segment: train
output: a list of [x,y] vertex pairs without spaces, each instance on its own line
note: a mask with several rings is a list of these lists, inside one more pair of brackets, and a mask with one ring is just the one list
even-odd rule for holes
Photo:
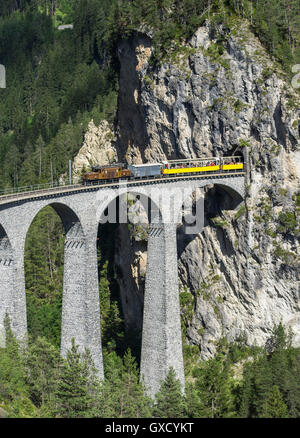
[[127,165],[118,163],[102,166],[98,165],[92,166],[91,171],[83,174],[81,182],[85,185],[95,184],[101,182],[108,182],[125,179],[129,180],[136,179],[160,178],[176,176],[185,176],[208,174],[212,173],[235,172],[244,170],[244,164],[243,157],[239,156],[228,157],[216,158],[218,157],[195,159],[172,160],[155,163],[137,164]]

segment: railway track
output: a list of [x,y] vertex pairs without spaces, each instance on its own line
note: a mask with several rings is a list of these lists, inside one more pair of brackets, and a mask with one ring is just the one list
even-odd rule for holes
[[225,179],[229,177],[240,177],[245,175],[246,171],[238,171],[240,172],[213,173],[205,174],[181,175],[169,177],[159,177],[130,180],[124,180],[110,181],[86,185],[78,184],[74,185],[58,186],[38,189],[33,189],[29,187],[24,189],[23,191],[0,195],[0,205],[26,200],[53,196],[88,191],[95,191],[107,188],[133,187],[156,184],[175,183],[181,180],[181,181],[209,179]]

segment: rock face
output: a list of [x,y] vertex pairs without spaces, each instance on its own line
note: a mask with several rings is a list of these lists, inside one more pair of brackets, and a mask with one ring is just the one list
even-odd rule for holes
[[75,158],[73,164],[73,173],[75,182],[79,180],[82,170],[87,169],[94,164],[99,164],[103,165],[110,164],[117,161],[117,153],[114,145],[115,141],[115,137],[106,119],[100,122],[99,126],[95,125],[93,119],[89,124],[88,129],[85,135],[84,144]]
[[[206,193],[206,225],[202,233],[190,239],[178,232],[179,275],[182,288],[190,298],[189,303],[192,310],[187,329],[187,342],[198,345],[203,359],[214,354],[216,341],[224,335],[231,341],[246,332],[249,344],[265,344],[274,326],[281,321],[295,332],[294,344],[300,346],[300,295],[299,287],[300,261],[299,235],[300,179],[300,103],[295,91],[276,68],[263,48],[244,23],[231,31],[201,27],[172,64],[168,62],[155,69],[148,63],[153,49],[150,37],[139,34],[119,44],[120,76],[120,88],[118,114],[117,147],[119,160],[137,163],[165,159],[231,155],[239,152],[247,161],[247,194],[244,205],[232,212],[229,200],[221,187],[208,187]],[[136,266],[136,255],[129,256],[122,264],[118,258],[118,264],[124,275],[131,269],[133,277],[141,275],[131,267]],[[132,287],[121,280],[120,285],[123,298],[131,294]],[[138,320],[141,316],[141,304],[140,311],[127,311]],[[142,287],[135,287],[135,294],[142,294]],[[145,256],[140,252],[139,257],[145,266]]]
[[133,225],[121,224],[118,229],[118,234],[116,238],[115,253],[115,263],[117,275],[117,279],[120,289],[122,306],[126,328],[141,333],[142,327],[143,301],[145,282],[147,255],[147,244],[143,237],[139,239],[138,230]]

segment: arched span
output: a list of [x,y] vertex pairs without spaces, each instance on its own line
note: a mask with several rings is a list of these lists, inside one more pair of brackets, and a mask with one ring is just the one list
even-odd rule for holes
[[30,227],[32,223],[35,218],[44,208],[48,207],[52,207],[56,213],[57,213],[61,220],[66,234],[66,237],[76,233],[84,237],[84,234],[80,219],[73,209],[67,205],[62,203],[52,202],[44,203],[40,205],[38,209],[34,211],[30,218],[29,222],[27,226],[26,235],[27,236]]
[[0,251],[7,250],[11,251],[12,253],[12,249],[10,241],[6,232],[4,229],[4,228],[0,223]]
[[[41,208],[35,215],[31,223],[43,212],[49,211],[50,207],[54,210],[61,221],[63,226],[60,231],[61,234],[64,228],[65,233],[64,246],[64,269],[63,278],[60,279],[58,284],[63,284],[63,315],[71,313],[74,321],[82,316],[76,314],[83,311],[79,304],[74,308],[74,303],[70,304],[70,300],[78,289],[78,295],[84,290],[86,280],[85,275],[85,267],[87,260],[86,248],[87,244],[86,240],[79,218],[71,208],[61,203],[50,203]],[[49,227],[49,220],[44,220],[42,226]],[[54,233],[54,227],[48,229],[48,233]],[[62,342],[64,335],[65,326],[62,326]],[[81,301],[81,296],[78,296],[78,301]],[[30,226],[27,232],[27,237],[30,229]]]
[[238,190],[238,188],[232,185],[220,184],[215,184],[215,186],[219,187],[224,190],[229,194],[232,199],[235,206],[234,207],[234,208],[242,202],[243,202],[244,196],[244,190]]
[[200,192],[201,189],[205,189],[210,186],[213,186],[217,191],[225,193],[228,195],[230,202],[228,202],[230,210],[235,210],[244,199],[244,182],[240,183],[239,178],[232,181],[228,181],[225,185],[224,183],[220,184],[217,180],[194,181],[190,186],[186,186],[180,193],[179,191],[176,199],[175,216],[176,220],[174,221],[178,224],[182,224],[183,206],[185,205],[189,207],[191,203],[190,200],[194,198],[194,207],[196,202],[198,211],[193,211],[194,215],[201,213],[200,209],[204,209],[204,193],[203,196],[203,202],[201,202],[201,195],[195,198],[196,191]]
[[245,182],[244,175],[240,177],[229,177],[225,179],[212,179],[210,180],[206,179],[202,181],[196,180],[190,185],[194,188],[203,188],[209,185],[220,186],[239,202],[241,202],[245,196]]
[[97,201],[97,210],[96,215],[98,223],[127,223],[127,208],[130,203],[130,197],[132,196],[134,200],[139,201],[143,208],[148,218],[148,223],[161,223],[163,215],[161,209],[161,200],[160,191],[156,188],[147,189],[139,188],[140,189],[132,188],[122,188],[118,190],[108,189],[103,193],[103,191],[99,192],[99,197]]
[[[67,352],[71,347],[73,337],[82,352],[85,348],[89,349],[100,377],[103,376],[100,323],[99,292],[97,269],[96,230],[94,233],[91,225],[90,230],[85,221],[83,226],[81,218],[71,206],[63,202],[50,202],[44,199],[42,202],[32,203],[32,211],[28,212],[25,225],[26,235],[33,220],[44,207],[52,207],[61,219],[65,231],[62,309],[61,350],[62,356],[66,356]],[[82,204],[74,201],[75,207],[77,203],[81,216],[86,210]],[[92,216],[91,221],[95,221]]]

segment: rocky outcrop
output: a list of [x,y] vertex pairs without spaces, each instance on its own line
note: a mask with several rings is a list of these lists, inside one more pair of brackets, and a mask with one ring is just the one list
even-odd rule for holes
[[89,124],[87,132],[86,132],[83,145],[79,151],[73,162],[73,173],[74,181],[77,182],[80,178],[82,171],[89,169],[91,165],[98,164],[103,165],[110,164],[117,161],[117,154],[115,146],[115,136],[108,122],[104,120],[100,122],[99,126],[95,125],[93,119]]
[[[192,310],[187,329],[187,342],[198,345],[204,359],[214,354],[216,341],[223,336],[233,340],[246,332],[249,344],[264,344],[270,335],[273,326],[281,321],[295,332],[294,344],[300,345],[299,241],[300,167],[300,152],[299,141],[300,129],[299,98],[244,22],[229,30],[201,27],[173,61],[154,68],[148,63],[152,52],[152,43],[149,37],[139,34],[119,44],[120,82],[117,149],[120,160],[136,163],[164,159],[230,155],[236,153],[242,154],[247,161],[247,194],[244,205],[233,211],[221,187],[208,187],[206,191],[206,225],[202,233],[190,239],[178,232],[179,272],[183,293],[189,298],[182,311]],[[131,287],[121,280],[121,292],[124,297],[130,295]],[[135,263],[129,256],[120,268],[125,272]],[[142,286],[134,292],[142,294]],[[141,310],[134,314],[141,319]],[[139,273],[132,272],[133,277]]]

